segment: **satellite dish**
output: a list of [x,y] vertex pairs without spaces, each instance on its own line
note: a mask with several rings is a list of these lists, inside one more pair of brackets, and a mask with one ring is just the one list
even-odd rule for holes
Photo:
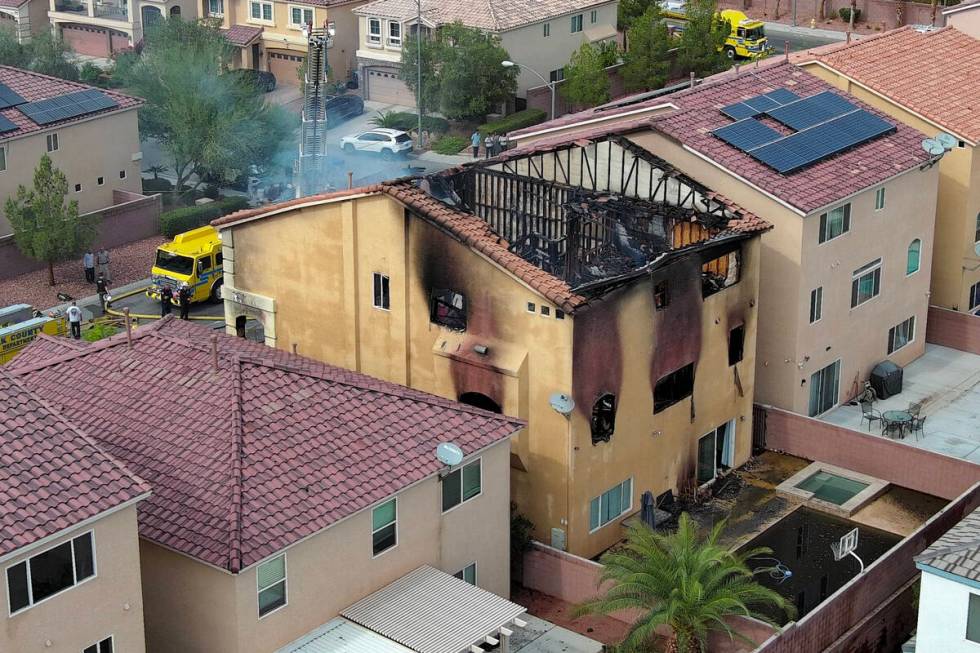
[[570,414],[574,410],[575,404],[574,400],[567,394],[557,392],[550,395],[549,402],[552,408],[559,413],[566,416]]
[[455,444],[448,442],[439,443],[436,450],[436,456],[441,462],[450,467],[458,465],[462,462],[464,455],[462,450]]
[[957,139],[953,136],[947,133],[939,133],[934,139],[942,145],[946,151],[953,149],[957,144]]
[[933,139],[924,139],[922,142],[922,146],[925,151],[932,156],[938,156],[943,154],[946,152],[946,148],[937,140]]

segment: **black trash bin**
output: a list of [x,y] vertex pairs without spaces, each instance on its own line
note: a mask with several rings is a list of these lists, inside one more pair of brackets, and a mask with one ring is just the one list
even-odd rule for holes
[[901,393],[903,385],[903,368],[890,361],[882,361],[874,367],[871,373],[870,380],[871,385],[879,399],[886,399],[894,395]]

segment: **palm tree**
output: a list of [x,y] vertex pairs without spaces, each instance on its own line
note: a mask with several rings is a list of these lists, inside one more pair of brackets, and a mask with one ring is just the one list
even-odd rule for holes
[[718,522],[704,540],[698,536],[696,523],[685,513],[681,513],[677,533],[662,535],[641,524],[630,527],[625,545],[603,555],[600,561],[604,566],[600,581],[612,583],[607,592],[579,606],[575,612],[579,615],[592,613],[607,614],[626,610],[643,612],[632,625],[621,646],[623,651],[649,651],[658,637],[657,629],[664,627],[672,633],[666,649],[684,653],[699,653],[705,651],[709,631],[718,630],[754,645],[750,640],[732,629],[724,618],[736,615],[754,617],[778,628],[776,623],[756,610],[764,606],[778,607],[792,617],[793,608],[782,596],[756,582],[745,560],[753,556],[772,554],[768,548],[757,548],[741,553],[732,552],[717,543],[726,523]]

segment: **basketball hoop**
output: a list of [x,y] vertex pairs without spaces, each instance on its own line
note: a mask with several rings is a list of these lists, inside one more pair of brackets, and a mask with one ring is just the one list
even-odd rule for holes
[[835,561],[838,562],[848,555],[852,555],[860,564],[860,573],[864,572],[864,564],[860,557],[856,555],[855,551],[857,547],[859,539],[859,533],[858,528],[854,528],[839,539],[839,541],[831,543],[831,547]]

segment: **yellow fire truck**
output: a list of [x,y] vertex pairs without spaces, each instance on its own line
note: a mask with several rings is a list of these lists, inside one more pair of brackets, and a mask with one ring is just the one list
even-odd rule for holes
[[25,304],[17,304],[0,309],[0,364],[6,363],[42,332],[51,335],[66,335],[66,321],[63,315],[54,314],[44,315],[39,315],[32,306]]
[[[765,25],[763,21],[748,18],[743,12],[732,9],[727,9],[716,14],[716,19],[726,21],[730,28],[730,32],[721,48],[730,59],[740,58],[757,59],[767,56],[772,52],[765,33]],[[683,31],[683,21],[687,21],[686,8],[686,0],[663,0],[662,5],[662,11],[663,15],[680,23],[672,26],[675,33]]]
[[146,294],[153,299],[159,301],[163,287],[170,287],[173,294],[173,304],[179,304],[178,293],[181,287],[191,288],[190,302],[219,301],[222,282],[222,256],[221,241],[216,230],[209,225],[176,235],[173,240],[158,247],[154,266],[152,268],[152,282]]

